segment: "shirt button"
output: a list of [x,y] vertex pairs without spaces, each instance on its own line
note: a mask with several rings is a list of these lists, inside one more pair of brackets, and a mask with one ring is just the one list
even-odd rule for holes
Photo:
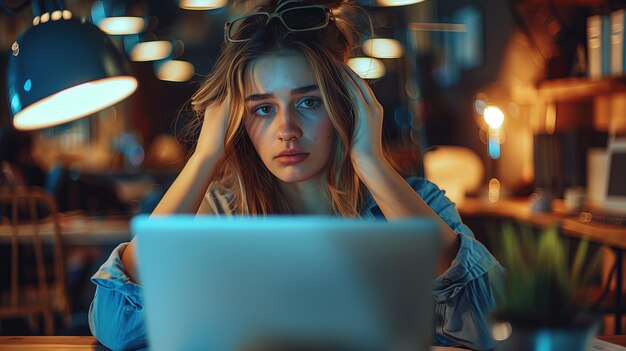
[[442,284],[445,286],[450,286],[452,282],[451,281],[450,279],[445,278],[442,280]]
[[124,311],[127,315],[128,314],[132,312],[132,307],[130,306],[125,306]]

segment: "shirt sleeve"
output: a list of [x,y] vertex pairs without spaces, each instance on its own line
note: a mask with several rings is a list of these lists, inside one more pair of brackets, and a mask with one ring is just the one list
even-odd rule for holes
[[121,255],[129,243],[122,243],[113,251],[108,259],[92,277],[91,281],[96,285],[96,292],[89,311],[89,324],[92,334],[104,345],[113,350],[126,350],[142,348],[146,346],[146,335],[144,323],[144,312],[142,300],[142,288],[137,284],[133,283],[126,274],[122,265]]
[[406,180],[420,196],[459,236],[460,243],[458,252],[451,265],[443,274],[435,279],[433,290],[433,295],[435,306],[435,314],[433,336],[434,344],[443,346],[460,345],[479,350],[493,349],[493,341],[490,331],[489,313],[493,310],[496,304],[491,283],[492,279],[499,279],[504,272],[503,268],[482,243],[475,240],[473,233],[461,220],[455,206],[435,184],[421,178],[411,178]]

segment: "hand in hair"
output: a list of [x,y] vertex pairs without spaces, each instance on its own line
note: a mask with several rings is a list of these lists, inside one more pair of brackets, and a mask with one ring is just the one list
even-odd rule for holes
[[383,108],[376,98],[369,85],[348,66],[344,64],[344,80],[349,93],[353,102],[355,114],[355,127],[352,138],[352,145],[350,150],[350,154],[353,164],[368,160],[376,162],[384,160],[382,146]]
[[224,144],[228,118],[230,101],[227,97],[223,102],[215,101],[208,105],[204,113],[203,121],[199,137],[194,154],[202,158],[221,159],[224,153]]

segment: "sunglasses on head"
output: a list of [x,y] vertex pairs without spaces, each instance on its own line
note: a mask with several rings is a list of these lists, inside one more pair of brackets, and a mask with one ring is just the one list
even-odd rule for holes
[[327,26],[332,16],[331,10],[325,7],[312,5],[310,6],[303,6],[293,7],[271,13],[265,12],[257,12],[241,16],[225,23],[225,39],[231,42],[244,42],[250,40],[258,30],[258,26],[265,26],[274,18],[279,19],[287,30],[294,32],[299,32],[315,30],[323,28]]

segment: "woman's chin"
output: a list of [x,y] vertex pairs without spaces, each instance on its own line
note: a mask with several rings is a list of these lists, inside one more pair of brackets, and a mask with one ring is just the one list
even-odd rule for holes
[[308,172],[304,172],[301,170],[291,170],[286,169],[275,172],[272,172],[276,178],[283,182],[288,183],[297,183],[311,180],[317,178],[319,175],[319,173]]
[[310,175],[288,174],[284,174],[280,175],[276,175],[279,180],[286,183],[297,183],[306,181],[311,179],[314,178]]

